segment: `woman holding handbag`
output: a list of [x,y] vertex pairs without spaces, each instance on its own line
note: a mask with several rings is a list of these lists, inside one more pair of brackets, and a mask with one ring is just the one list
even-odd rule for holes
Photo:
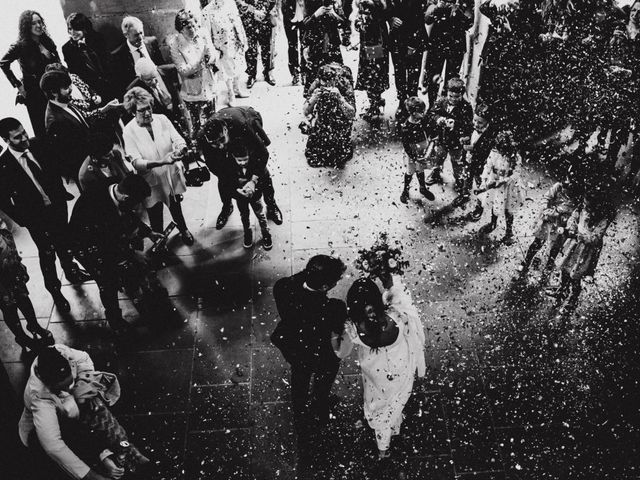
[[360,47],[357,79],[355,89],[367,91],[370,106],[363,116],[367,120],[371,120],[381,115],[385,104],[380,95],[389,88],[389,65],[388,32],[385,18],[383,13],[386,8],[386,0],[360,0],[358,4],[359,16],[355,23],[355,27],[360,33]]
[[192,140],[201,127],[202,119],[208,119],[215,110],[216,81],[214,74],[217,70],[215,63],[216,57],[213,53],[213,49],[205,35],[201,33],[194,14],[182,8],[175,16],[175,27],[178,33],[169,40],[171,60],[175,65],[179,75],[181,84],[180,95],[186,106],[188,112],[189,126],[189,134]]

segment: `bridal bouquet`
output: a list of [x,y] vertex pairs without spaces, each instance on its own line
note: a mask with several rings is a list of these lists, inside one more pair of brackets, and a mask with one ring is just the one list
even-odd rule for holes
[[399,241],[395,241],[393,247],[389,243],[388,234],[384,232],[379,234],[378,238],[370,249],[363,249],[359,250],[359,256],[355,262],[355,267],[365,275],[380,278],[384,276],[396,274],[400,276],[409,265],[408,261],[404,260],[401,245]]

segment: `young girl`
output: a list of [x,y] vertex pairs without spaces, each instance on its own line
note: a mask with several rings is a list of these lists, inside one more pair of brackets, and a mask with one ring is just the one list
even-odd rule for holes
[[[53,337],[51,332],[40,326],[37,320],[33,305],[30,299],[26,284],[29,278],[26,268],[22,263],[12,235],[4,222],[0,218],[0,308],[7,326],[15,336],[16,343],[22,347],[24,353],[26,349],[36,351],[44,343],[53,344]],[[18,308],[24,314],[27,324],[27,330],[32,333],[33,338],[28,336],[23,329],[18,314]]]
[[425,373],[424,347],[425,343],[424,331],[416,309],[408,292],[398,278],[388,274],[380,276],[385,290],[383,294],[371,279],[357,279],[348,291],[347,300],[350,319],[342,336],[334,335],[333,341],[337,356],[341,358],[347,357],[355,346],[362,373],[364,388],[364,414],[370,426],[374,430],[380,458],[388,457],[391,436],[399,434],[403,416],[402,411],[411,394],[416,371],[421,378]]
[[504,212],[506,228],[502,242],[508,245],[513,244],[513,223],[515,210],[522,204],[523,196],[520,174],[521,158],[516,149],[513,142],[511,132],[502,132],[497,135],[494,147],[487,159],[481,178],[481,184],[477,193],[486,191],[486,207],[491,210],[491,221],[479,229],[478,233],[482,235],[487,234],[494,230],[497,224],[498,212]]

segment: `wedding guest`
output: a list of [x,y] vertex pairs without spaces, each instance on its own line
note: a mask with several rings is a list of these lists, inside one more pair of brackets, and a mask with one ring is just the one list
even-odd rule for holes
[[[53,343],[53,334],[48,330],[43,328],[38,322],[27,288],[27,283],[29,276],[16,247],[13,236],[4,221],[0,220],[0,306],[5,324],[14,335],[16,343],[22,347],[23,354],[27,350],[36,351],[43,346],[43,342]],[[32,337],[28,336],[23,329],[19,316],[18,309],[23,314],[27,324],[26,326]]]
[[464,182],[463,174],[464,162],[464,150],[461,143],[461,139],[470,136],[472,131],[473,110],[469,102],[464,98],[465,90],[465,83],[459,78],[451,78],[447,84],[447,93],[438,99],[428,113],[430,123],[435,141],[430,160],[436,165],[426,183],[430,185],[443,182],[441,175],[442,166],[449,155],[454,175],[455,189],[457,193],[462,193]]
[[247,49],[245,53],[245,58],[247,66],[247,88],[251,89],[256,82],[257,70],[258,48],[259,46],[263,70],[263,75],[264,81],[275,87],[276,83],[272,75],[273,66],[272,61],[273,56],[272,47],[272,33],[276,19],[275,14],[276,0],[236,0],[244,27],[247,38]]
[[[17,103],[24,103],[27,109],[35,136],[40,137],[45,134],[45,111],[48,100],[40,88],[40,80],[48,64],[60,61],[55,44],[48,34],[43,18],[38,12],[31,10],[26,10],[19,16],[19,32],[17,41],[12,44],[0,61],[0,67],[13,87],[17,89],[18,93]],[[14,61],[18,61],[23,77],[21,81],[17,79],[11,68]]]
[[208,119],[215,110],[216,83],[215,74],[217,70],[215,64],[217,55],[212,52],[213,48],[210,44],[208,38],[201,31],[193,14],[182,8],[175,16],[175,28],[178,33],[170,39],[169,43],[172,61],[175,65],[181,80],[180,96],[185,104],[189,120],[189,128],[190,138],[194,140],[196,133],[201,129],[202,119]]
[[288,65],[292,80],[292,85],[298,85],[300,82],[300,76],[305,70],[305,60],[304,55],[301,55],[303,47],[302,40],[302,34],[303,22],[305,15],[305,0],[282,0],[281,4],[283,23],[288,45]]
[[458,75],[466,49],[466,32],[473,24],[473,19],[468,17],[464,11],[464,6],[460,5],[459,0],[438,0],[436,4],[430,4],[425,13],[425,23],[432,26],[431,32],[429,36],[429,50],[425,66],[424,81],[428,95],[429,105],[432,106],[436,100],[440,81],[440,75],[446,61],[444,82],[445,84],[452,78]]
[[358,354],[358,360],[362,373],[364,396],[363,406],[365,417],[374,431],[380,459],[389,457],[391,437],[400,433],[404,407],[411,394],[416,373],[421,377],[425,376],[426,367],[424,354],[425,342],[424,330],[417,311],[408,292],[398,277],[383,274],[381,280],[385,289],[382,294],[374,281],[366,278],[356,280],[348,291],[347,302],[350,321],[346,323],[344,335],[333,340],[337,356],[344,359],[355,348]]
[[305,17],[303,21],[303,54],[305,58],[306,77],[305,92],[307,92],[311,83],[316,77],[319,67],[332,62],[344,63],[340,48],[341,41],[339,28],[344,24],[344,15],[340,0],[326,2],[322,0],[305,0]]
[[82,191],[90,189],[95,185],[105,181],[109,183],[118,183],[130,174],[135,173],[135,171],[129,160],[125,158],[119,145],[116,145],[111,137],[101,132],[94,132],[89,139],[89,154],[83,163],[79,171],[79,186]]
[[[239,142],[230,146],[229,153],[235,163],[234,167],[221,175],[223,182],[231,187],[240,214],[244,232],[243,246],[247,249],[253,247],[253,233],[250,222],[249,213],[249,205],[253,211],[258,221],[262,236],[262,245],[265,250],[271,250],[273,245],[265,214],[262,199],[262,186],[267,176],[265,165],[250,156],[247,147]],[[232,161],[226,161],[226,165],[232,166]]]
[[114,98],[115,94],[113,86],[110,81],[109,58],[105,41],[102,35],[94,30],[92,23],[83,13],[75,12],[69,15],[66,20],[68,31],[70,37],[69,41],[62,46],[62,54],[71,74],[75,74],[100,96],[106,102]]
[[481,183],[477,192],[486,192],[486,206],[491,212],[491,221],[480,228],[478,234],[485,235],[493,231],[497,225],[498,213],[503,213],[505,220],[505,233],[501,241],[506,245],[510,245],[514,242],[513,229],[514,213],[522,204],[524,198],[520,172],[521,164],[521,158],[515,147],[511,132],[501,132],[496,136],[495,145],[488,157],[481,176]]
[[210,36],[211,43],[219,53],[220,58],[217,64],[220,69],[221,75],[227,86],[227,98],[225,103],[229,106],[235,106],[235,98],[246,98],[250,96],[240,88],[239,77],[247,67],[245,57],[245,53],[247,49],[247,39],[235,0],[211,0],[202,11],[205,33]]
[[19,225],[27,228],[37,248],[46,289],[50,292],[58,309],[67,314],[70,310],[70,305],[61,292],[61,284],[56,266],[56,253],[66,277],[71,283],[79,284],[90,280],[90,276],[75,263],[68,247],[68,214],[67,207],[68,193],[64,188],[59,172],[48,148],[36,139],[29,139],[21,123],[13,118],[0,119],[0,136],[9,146],[0,157],[0,209],[15,222]]
[[389,44],[387,27],[384,12],[386,5],[386,0],[359,0],[358,5],[359,16],[355,23],[356,30],[360,32],[360,44],[358,70],[355,89],[366,91],[369,101],[369,107],[363,118],[371,120],[381,116],[385,102],[380,95],[389,88]]
[[[304,270],[290,277],[279,279],[273,287],[273,293],[279,315],[281,319],[271,336],[271,341],[281,352],[286,360],[291,366],[291,393],[294,424],[299,434],[309,433],[310,427],[319,421],[321,425],[326,425],[329,419],[329,393],[338,372],[340,361],[333,351],[331,340],[332,332],[338,334],[342,333],[347,314],[344,302],[327,296],[328,292],[336,286],[347,268],[339,258],[323,255],[316,255],[309,260]],[[313,385],[310,392],[310,385],[313,377]]]
[[[214,175],[218,176],[218,189],[222,205],[222,209],[216,221],[216,229],[222,229],[226,224],[233,210],[232,198],[234,194],[234,189],[225,183],[223,173],[229,166],[229,148],[236,144],[241,144],[246,146],[253,161],[266,166],[269,159],[269,152],[267,147],[272,143],[263,128],[263,123],[261,114],[251,107],[226,107],[215,113],[205,124],[198,135],[198,141],[208,167]],[[262,191],[267,209],[265,216],[277,225],[281,225],[283,221],[282,213],[277,204],[271,175],[266,168],[264,179],[262,183]]]
[[405,102],[405,108],[409,116],[405,121],[400,124],[400,130],[404,152],[404,159],[405,167],[403,191],[400,197],[400,201],[406,204],[409,199],[409,194],[410,186],[414,173],[418,180],[420,193],[426,198],[431,201],[435,199],[434,195],[428,188],[425,182],[425,176],[424,171],[427,165],[427,160],[430,141],[427,134],[427,129],[425,113],[426,109],[425,103],[418,97],[409,97]]
[[346,162],[352,158],[354,149],[351,137],[353,123],[355,115],[355,100],[351,71],[346,67],[335,63],[321,66],[318,72],[318,79],[309,86],[308,97],[303,106],[303,113],[308,118],[311,125],[305,151],[305,155],[310,166],[314,167],[327,166],[342,168]]
[[423,55],[428,46],[428,38],[424,22],[424,14],[426,7],[424,0],[397,0],[390,2],[385,12],[389,27],[389,34],[391,57],[393,63],[395,83],[399,105],[396,115],[401,119],[407,114],[404,110],[404,101],[409,97],[417,95]]
[[144,237],[156,242],[163,238],[161,233],[154,232],[138,218],[144,201],[151,195],[151,188],[144,178],[138,175],[128,175],[116,185],[105,181],[97,183],[82,193],[74,206],[70,220],[73,251],[92,274],[99,289],[100,296],[105,312],[105,318],[116,335],[124,335],[132,332],[132,327],[123,318],[118,299],[118,291],[122,287],[139,311],[147,307],[146,292],[160,307],[161,301],[166,298],[166,291],[159,285],[154,271],[136,255],[134,249],[141,249]]
[[122,19],[121,28],[125,40],[111,54],[111,71],[114,75],[113,79],[117,94],[120,99],[127,92],[131,83],[136,78],[135,63],[142,58],[149,59],[155,64],[165,83],[176,87],[178,81],[173,64],[167,64],[162,55],[157,38],[153,36],[145,36],[143,23],[139,18],[127,16]]
[[129,114],[136,116],[124,128],[123,134],[125,150],[137,172],[142,175],[151,187],[151,194],[145,201],[151,227],[154,232],[164,231],[163,218],[163,205],[167,206],[180,232],[182,240],[186,245],[193,245],[194,239],[187,227],[181,207],[182,195],[186,190],[183,160],[187,146],[185,141],[165,116],[152,113],[154,99],[148,92],[136,86],[127,92],[124,99],[125,107]]

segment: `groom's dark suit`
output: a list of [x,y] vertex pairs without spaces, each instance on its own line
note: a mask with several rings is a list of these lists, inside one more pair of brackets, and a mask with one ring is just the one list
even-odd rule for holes
[[[335,354],[331,345],[331,330],[341,330],[347,316],[346,306],[343,301],[327,297],[326,292],[309,290],[305,285],[306,275],[304,271],[292,276],[278,280],[274,286],[273,293],[281,320],[271,336],[272,343],[280,349],[286,359],[291,365],[292,404],[295,424],[298,429],[314,416],[318,417],[321,422],[327,422],[329,414],[328,397],[339,368],[339,360]],[[312,375],[314,379],[313,390],[309,395],[309,388]],[[311,400],[311,412],[307,411],[306,403]]]

